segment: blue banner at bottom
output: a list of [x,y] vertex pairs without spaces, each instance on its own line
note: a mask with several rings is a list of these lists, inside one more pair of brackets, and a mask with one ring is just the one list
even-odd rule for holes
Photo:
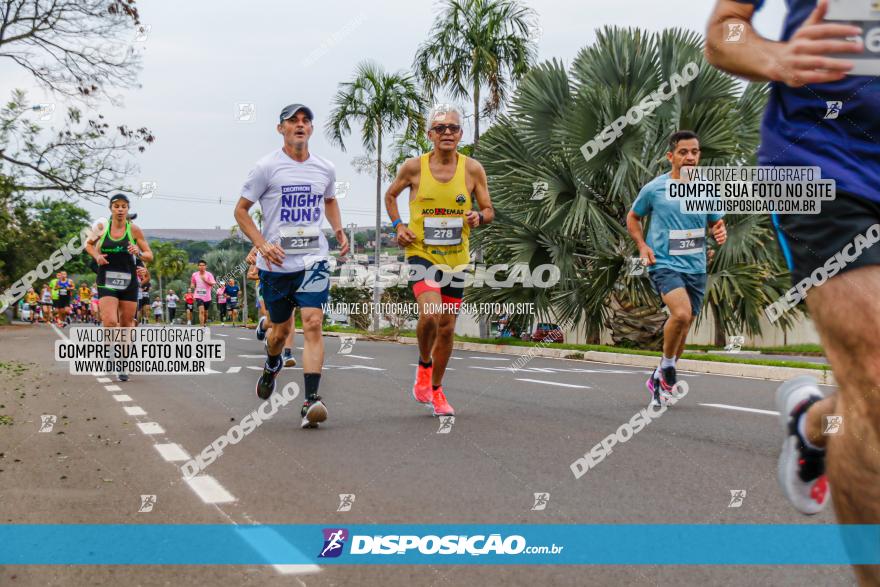
[[880,564],[880,525],[511,525],[348,525],[343,526],[311,525],[0,525],[0,565],[121,565],[374,564],[591,565],[819,565]]

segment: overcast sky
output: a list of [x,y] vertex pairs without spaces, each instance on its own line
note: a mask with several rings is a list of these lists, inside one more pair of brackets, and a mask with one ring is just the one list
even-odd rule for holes
[[[339,83],[350,80],[359,61],[370,58],[390,70],[409,70],[416,48],[424,39],[437,12],[437,4],[428,0],[381,0],[370,4],[348,0],[297,2],[259,0],[245,3],[222,0],[178,2],[139,0],[141,21],[150,28],[144,44],[144,67],[140,76],[142,88],[125,93],[123,107],[102,106],[100,110],[114,121],[151,128],[158,140],[137,159],[141,172],[129,182],[135,187],[146,181],[157,182],[157,199],[135,201],[133,208],[139,213],[138,224],[148,228],[228,228],[234,224],[232,205],[250,168],[259,157],[282,145],[275,128],[279,110],[290,102],[301,102],[313,109],[317,119],[310,150],[336,163],[338,180],[351,182],[352,190],[342,202],[343,224],[373,225],[375,212],[375,179],[355,173],[350,161],[362,151],[357,133],[346,141],[347,152],[330,146],[324,136],[324,125]],[[607,25],[634,26],[654,31],[677,26],[703,32],[713,0],[617,0],[613,2],[557,0],[530,0],[525,3],[537,12],[542,30],[538,46],[539,61],[557,58],[569,65],[580,49],[595,40],[595,30]],[[0,63],[0,97],[5,100],[13,88],[27,89],[32,102],[57,102],[59,114],[65,103],[34,86],[23,72]],[[769,0],[755,22],[761,34],[777,39],[785,12],[784,0]],[[255,121],[238,122],[238,104],[255,104]],[[104,214],[105,208],[82,202],[95,218]],[[202,203],[182,201],[178,198],[205,199]],[[470,143],[471,129],[465,128],[465,139]]]

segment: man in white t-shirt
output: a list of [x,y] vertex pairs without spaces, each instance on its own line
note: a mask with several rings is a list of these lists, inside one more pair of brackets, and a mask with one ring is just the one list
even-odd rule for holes
[[158,324],[162,321],[163,306],[158,295],[156,295],[151,305],[153,312],[155,320]]
[[168,319],[169,323],[173,324],[176,316],[176,308],[179,298],[173,290],[169,290],[168,294],[166,296],[166,305],[168,313]]
[[[348,242],[342,225],[340,209],[335,197],[335,168],[332,163],[309,152],[308,141],[314,130],[312,110],[301,104],[291,104],[282,110],[277,130],[284,138],[283,147],[263,157],[250,172],[235,210],[235,218],[242,231],[258,249],[257,261],[262,298],[268,312],[270,325],[262,318],[257,328],[264,331],[271,326],[266,345],[267,360],[255,390],[259,398],[266,400],[275,389],[275,380],[283,365],[281,356],[285,341],[292,327],[291,317],[294,307],[300,306],[304,333],[303,361],[305,400],[302,410],[302,428],[312,428],[327,419],[327,409],[318,393],[324,354],[322,337],[323,305],[327,301],[329,291],[328,242],[320,228],[325,214],[333,230],[343,256],[348,252]],[[263,221],[262,232],[258,229],[249,214],[251,205],[260,202]]]

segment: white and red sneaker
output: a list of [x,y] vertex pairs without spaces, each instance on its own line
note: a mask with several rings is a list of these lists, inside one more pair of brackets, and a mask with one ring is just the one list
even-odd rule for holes
[[432,365],[426,368],[417,364],[415,382],[413,386],[412,393],[415,400],[423,404],[431,404],[434,394],[432,386]]
[[826,507],[831,491],[825,473],[825,450],[807,447],[798,429],[799,420],[812,404],[822,399],[823,395],[814,378],[807,376],[803,376],[785,382],[776,391],[776,406],[780,413],[780,420],[786,435],[778,463],[778,479],[784,493],[795,508],[805,515],[813,515],[819,513]]

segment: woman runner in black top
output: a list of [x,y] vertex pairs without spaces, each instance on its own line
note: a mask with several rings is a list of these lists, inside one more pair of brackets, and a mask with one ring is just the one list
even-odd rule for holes
[[101,227],[100,234],[86,244],[86,250],[98,264],[97,282],[99,294],[99,309],[102,325],[106,327],[133,327],[137,305],[138,293],[137,260],[148,262],[153,259],[153,255],[141,229],[127,220],[129,201],[124,194],[116,194],[110,200],[111,219],[106,227]]

